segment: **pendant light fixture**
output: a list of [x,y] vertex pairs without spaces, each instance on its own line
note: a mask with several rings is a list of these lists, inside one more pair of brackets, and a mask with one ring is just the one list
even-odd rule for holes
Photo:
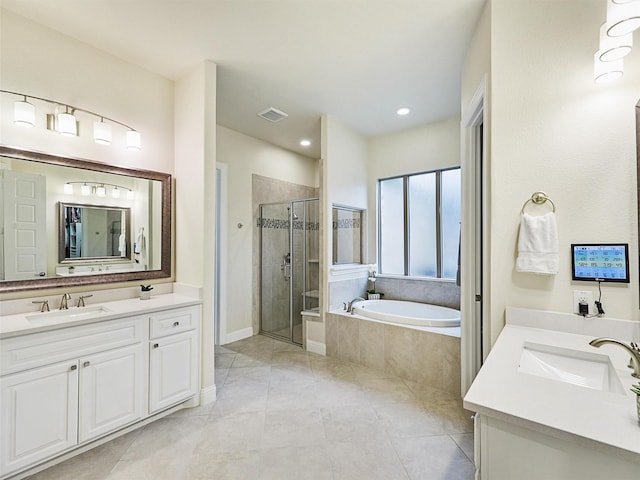
[[640,0],[607,0],[607,34],[612,37],[617,37],[626,35],[631,33],[635,30],[640,27]]
[[24,96],[24,100],[20,101],[16,101],[14,104],[14,124],[25,127],[35,127],[35,109],[34,105],[28,102],[26,96]]

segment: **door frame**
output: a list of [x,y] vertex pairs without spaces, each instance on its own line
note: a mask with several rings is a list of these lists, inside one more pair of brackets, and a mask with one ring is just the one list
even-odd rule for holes
[[[487,115],[488,79],[485,74],[465,110],[465,115],[461,123],[462,202],[461,289],[461,386],[462,396],[468,390],[490,349],[490,297],[487,293],[489,289],[490,271],[489,255],[490,237],[489,201],[490,195],[488,144],[489,130]],[[482,189],[482,200],[479,206],[476,200],[478,187]],[[478,215],[482,215],[482,221],[478,229],[476,220]],[[479,308],[476,299],[477,294],[481,295],[481,304]],[[478,240],[482,245],[481,253],[476,250]]]

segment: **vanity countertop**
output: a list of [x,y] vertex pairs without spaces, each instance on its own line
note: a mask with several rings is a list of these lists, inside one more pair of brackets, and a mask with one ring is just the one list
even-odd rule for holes
[[[593,335],[591,330],[585,334],[565,332],[519,324],[512,324],[508,321],[464,399],[464,407],[480,414],[499,419],[561,439],[568,440],[640,463],[640,424],[636,412],[636,397],[628,388],[639,381],[630,375],[631,371],[627,366],[629,354],[617,346],[607,345],[597,348],[590,346],[588,342],[597,336],[615,336],[611,335]],[[523,349],[527,343],[548,346],[575,351],[608,356],[622,385],[622,391],[610,392],[580,386],[519,371]],[[626,342],[634,337],[617,337]],[[570,320],[576,323],[582,320],[574,317]],[[545,322],[539,324],[547,326]]]
[[[67,310],[52,310],[48,312],[30,312],[0,317],[0,339],[97,322],[141,314],[146,314],[168,309],[202,304],[200,299],[176,293],[153,295],[149,300],[142,300],[135,298],[104,302],[99,304],[89,304],[85,307],[71,307]],[[94,315],[90,312],[101,306],[105,309]]]

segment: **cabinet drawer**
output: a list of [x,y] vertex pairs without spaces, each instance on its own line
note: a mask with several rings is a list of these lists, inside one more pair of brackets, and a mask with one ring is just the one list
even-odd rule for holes
[[0,375],[12,373],[50,364],[85,355],[108,350],[141,342],[145,340],[147,335],[147,326],[145,317],[140,316],[118,320],[108,321],[87,325],[66,328],[5,339],[0,342]]
[[195,329],[198,325],[199,313],[199,307],[190,307],[188,308],[182,308],[150,315],[150,339],[158,338]]

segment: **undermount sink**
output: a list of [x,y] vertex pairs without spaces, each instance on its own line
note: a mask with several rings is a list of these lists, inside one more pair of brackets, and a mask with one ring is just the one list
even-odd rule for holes
[[111,313],[112,311],[100,305],[92,305],[94,306],[82,307],[71,307],[66,310],[59,310],[48,312],[37,313],[24,316],[28,320],[45,320],[61,318],[72,320],[84,319],[98,317],[105,314]]
[[518,367],[518,372],[528,374],[587,388],[620,394],[625,394],[625,390],[620,381],[608,356],[600,354],[535,343],[525,342]]

